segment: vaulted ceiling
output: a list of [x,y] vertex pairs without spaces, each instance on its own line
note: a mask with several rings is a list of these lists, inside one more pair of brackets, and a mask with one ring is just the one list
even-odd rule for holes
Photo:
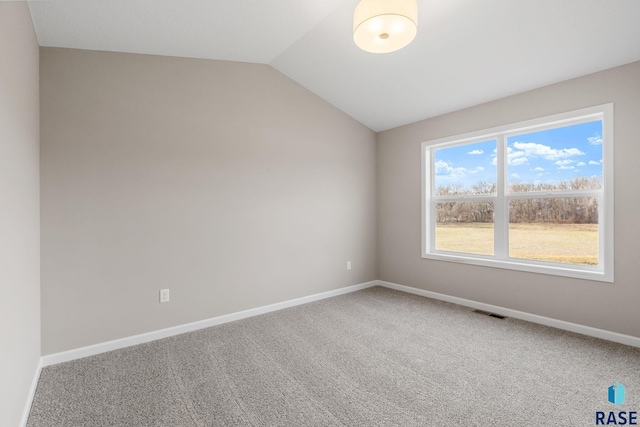
[[418,0],[419,17],[417,37],[407,48],[388,54],[371,54],[356,48],[352,36],[353,11],[359,0],[54,0],[29,2],[39,45],[61,47],[249,62],[268,64],[291,78],[375,131],[384,130],[586,74],[640,60],[640,0]]

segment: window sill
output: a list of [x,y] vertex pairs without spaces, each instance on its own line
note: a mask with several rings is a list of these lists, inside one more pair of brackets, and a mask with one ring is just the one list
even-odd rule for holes
[[426,259],[458,263],[513,270],[534,273],[596,281],[613,283],[613,273],[603,271],[596,266],[579,266],[573,269],[571,264],[566,264],[538,261],[522,260],[511,258],[500,260],[494,258],[484,257],[482,255],[464,254],[438,253],[423,253],[421,258]]

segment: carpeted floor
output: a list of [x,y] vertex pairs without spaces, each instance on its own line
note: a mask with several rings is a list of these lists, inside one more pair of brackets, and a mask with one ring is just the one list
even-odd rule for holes
[[[640,411],[640,349],[634,348],[509,318],[502,320],[474,313],[471,309],[378,287],[104,354],[45,368],[42,372],[27,427],[150,426],[508,426],[593,426],[596,411]],[[617,381],[626,386],[626,402],[617,408],[607,401],[607,388]]]

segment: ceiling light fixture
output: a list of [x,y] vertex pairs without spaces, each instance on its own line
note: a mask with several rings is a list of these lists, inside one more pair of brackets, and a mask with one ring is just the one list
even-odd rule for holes
[[386,53],[395,51],[406,46],[415,38],[417,31],[417,21],[418,9],[416,0],[361,0],[354,11],[354,40],[357,46],[368,52],[377,53]]

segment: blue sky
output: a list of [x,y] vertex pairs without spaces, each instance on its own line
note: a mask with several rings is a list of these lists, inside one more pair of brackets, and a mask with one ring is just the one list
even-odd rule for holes
[[[545,183],[553,184],[578,177],[602,177],[602,121],[596,121],[559,128],[511,136],[507,139],[508,161],[508,182]],[[492,140],[436,150],[435,154],[436,186],[452,184],[460,184],[468,188],[480,181],[496,182],[496,141]]]

